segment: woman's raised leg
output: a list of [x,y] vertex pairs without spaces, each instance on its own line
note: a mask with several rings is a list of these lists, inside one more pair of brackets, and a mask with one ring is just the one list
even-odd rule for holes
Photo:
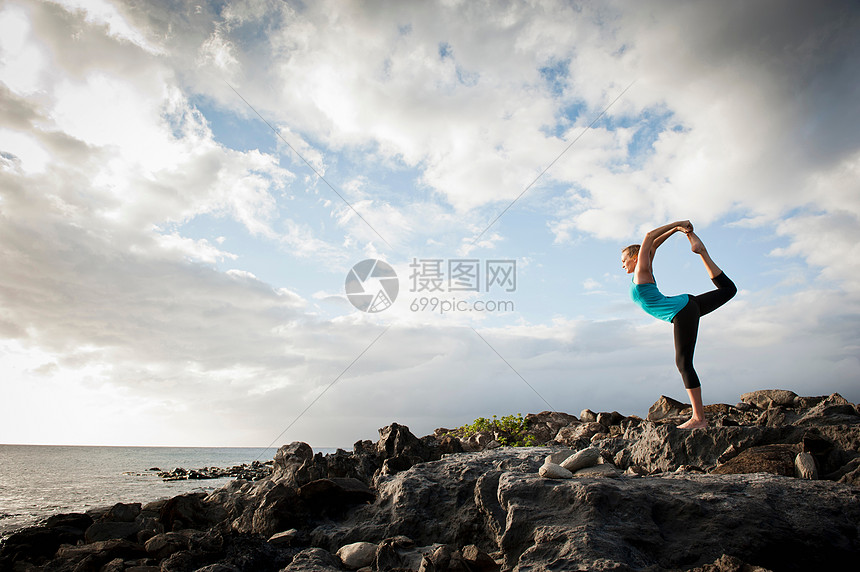
[[686,233],[691,245],[692,251],[701,257],[711,279],[713,279],[717,276],[722,273],[722,270],[714,263],[700,238],[692,231]]
[[700,238],[692,231],[686,234],[690,241],[692,251],[701,257],[711,279],[718,289],[694,296],[699,307],[699,316],[703,316],[718,308],[734,297],[737,292],[737,287],[713,261]]

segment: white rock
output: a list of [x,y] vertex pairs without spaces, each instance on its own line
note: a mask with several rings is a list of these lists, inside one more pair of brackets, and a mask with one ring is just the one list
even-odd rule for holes
[[369,542],[357,542],[351,544],[345,545],[338,549],[336,555],[347,568],[354,570],[372,565],[375,559],[377,549],[377,545]]
[[590,447],[581,450],[566,459],[560,463],[561,466],[574,473],[578,470],[596,465],[599,461],[601,457],[599,449],[595,447]]
[[569,479],[573,477],[573,475],[570,471],[559,465],[547,462],[539,468],[539,474],[541,477],[553,479]]
[[814,480],[818,480],[818,473],[814,458],[807,452],[800,452],[795,459],[795,473],[796,477],[805,479]]

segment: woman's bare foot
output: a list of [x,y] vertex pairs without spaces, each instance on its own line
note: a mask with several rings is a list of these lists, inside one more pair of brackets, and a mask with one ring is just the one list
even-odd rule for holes
[[698,419],[692,418],[684,423],[677,426],[680,429],[689,429],[704,428],[708,426],[708,422],[707,419]]
[[713,261],[710,257],[708,252],[700,238],[691,230],[687,235],[690,242],[692,251],[700,256],[706,268],[711,279],[715,278],[717,276],[722,272],[718,266]]
[[691,248],[693,252],[700,255],[707,252],[707,251],[701,239],[692,231],[686,234],[691,244]]

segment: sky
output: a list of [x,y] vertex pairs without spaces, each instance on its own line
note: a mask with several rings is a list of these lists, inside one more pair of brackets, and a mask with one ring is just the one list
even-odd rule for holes
[[[70,0],[50,1],[1,0],[0,5],[0,443],[103,445],[268,447],[302,440],[316,447],[348,447],[396,421],[420,436],[494,415],[591,409],[643,416],[660,395],[687,400],[673,359],[672,326],[649,317],[630,301],[620,251],[657,226],[687,218],[740,293],[701,322],[695,362],[706,403],[737,403],[744,392],[773,387],[860,401],[860,39],[860,9],[852,1],[428,2],[263,1],[222,2]],[[699,293],[713,288],[701,262],[680,233],[661,246],[655,260],[655,276],[664,294]]]

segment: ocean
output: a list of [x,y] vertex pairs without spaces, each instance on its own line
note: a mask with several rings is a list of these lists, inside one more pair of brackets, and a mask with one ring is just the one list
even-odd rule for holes
[[[53,514],[85,511],[93,508],[112,505],[118,502],[147,502],[191,492],[210,492],[224,486],[231,479],[189,480],[164,482],[151,468],[167,471],[180,467],[187,469],[210,467],[226,468],[258,461],[263,462],[273,459],[276,448],[105,447],[70,446],[0,445],[0,539],[17,529],[35,524]],[[332,453],[335,449],[315,448],[313,452]]]

